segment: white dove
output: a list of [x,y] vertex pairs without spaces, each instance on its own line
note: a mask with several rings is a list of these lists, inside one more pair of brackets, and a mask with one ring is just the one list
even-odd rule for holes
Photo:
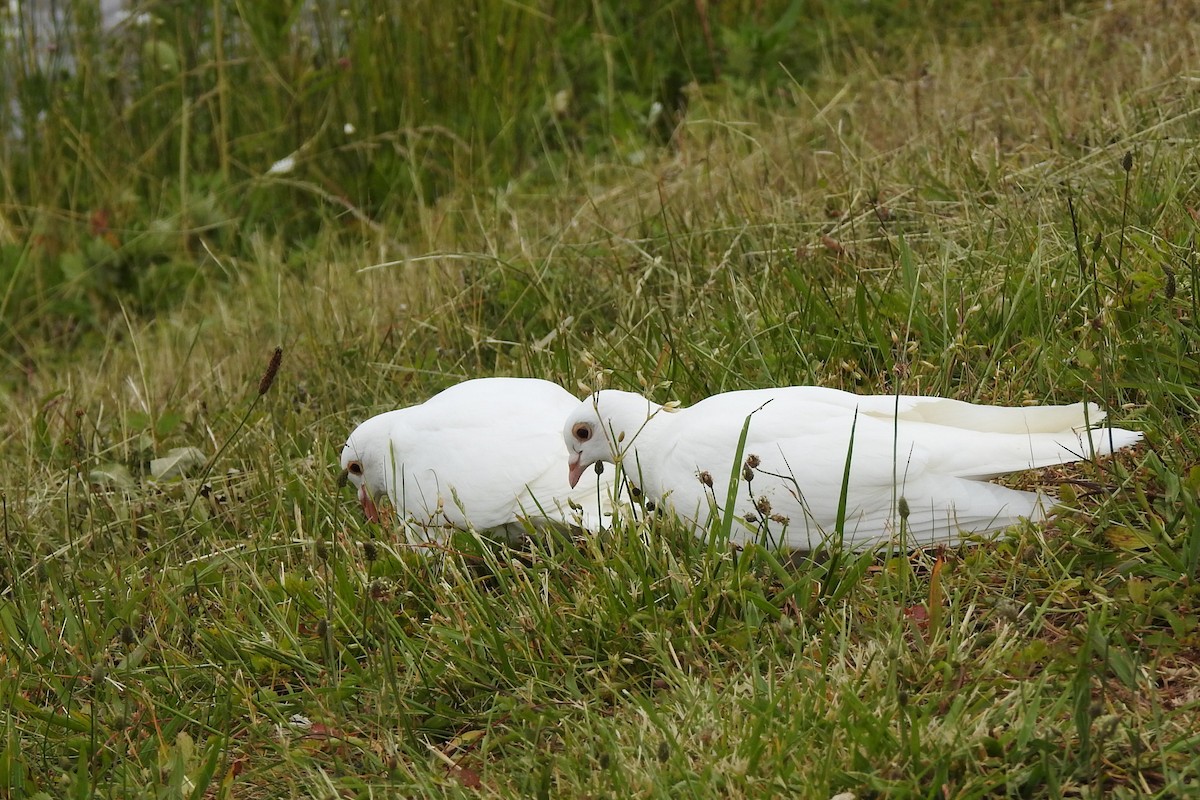
[[[573,486],[596,461],[619,462],[628,478],[651,501],[674,512],[703,536],[726,511],[727,493],[743,426],[749,422],[738,475],[731,539],[736,542],[759,541],[803,551],[838,542],[847,547],[870,547],[903,535],[906,546],[956,541],[962,533],[982,534],[1008,527],[1022,518],[1042,520],[1055,498],[986,482],[1005,473],[1092,458],[1139,442],[1141,432],[1099,426],[1106,416],[1095,404],[1027,407],[988,406],[935,397],[905,396],[862,396],[819,386],[724,392],[682,409],[661,406],[633,393],[605,389],[584,400],[568,417],[563,433],[569,455],[569,477]],[[846,502],[842,535],[835,531],[843,488]]]
[[574,409],[579,400],[556,383],[526,378],[483,378],[456,384],[420,404],[380,414],[363,422],[350,435],[341,453],[341,464],[369,521],[379,519],[377,504],[386,494],[402,520],[426,540],[440,540],[449,529],[503,530],[507,534],[522,533],[526,520],[535,527],[550,525],[577,526],[589,531],[598,531],[611,507],[612,477],[592,475],[573,486],[567,484],[567,462],[560,436],[562,420]]

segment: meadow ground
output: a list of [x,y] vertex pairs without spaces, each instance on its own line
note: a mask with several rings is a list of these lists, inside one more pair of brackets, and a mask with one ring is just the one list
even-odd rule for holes
[[[214,176],[247,174],[236,194],[207,193],[176,163],[158,182],[190,188],[149,208],[114,190],[104,208],[75,202],[83,168],[119,184],[94,138],[30,166],[13,155],[45,142],[5,140],[3,180],[42,199],[5,204],[0,239],[5,260],[0,633],[0,783],[11,797],[341,797],[396,796],[929,797],[1200,796],[1200,432],[1196,234],[1200,224],[1200,16],[1186,3],[1112,2],[1006,19],[960,41],[917,35],[818,59],[810,75],[761,90],[718,79],[685,86],[686,112],[664,144],[611,133],[604,148],[544,149],[502,182],[448,188],[403,209],[403,228],[337,193],[321,161],[350,151],[297,148],[292,169],[215,159]],[[1147,442],[1115,459],[1018,477],[1061,494],[1056,519],[946,552],[842,554],[819,564],[758,550],[715,552],[666,525],[627,524],[588,539],[547,536],[510,549],[463,534],[438,553],[413,553],[395,531],[367,524],[336,476],[339,447],[356,421],[469,377],[532,374],[580,392],[605,384],[689,403],[715,391],[800,382],[1008,404],[1096,400]],[[230,223],[227,214],[267,217],[280,198],[281,215],[307,204],[317,222],[304,232]],[[551,92],[547,130],[564,128],[587,97]],[[165,116],[180,153],[190,148],[187,104]],[[352,151],[409,155],[415,152],[378,137]],[[171,155],[155,149],[131,168],[144,177]],[[276,344],[284,354],[273,383],[262,380]],[[144,48],[169,72],[168,48]]]

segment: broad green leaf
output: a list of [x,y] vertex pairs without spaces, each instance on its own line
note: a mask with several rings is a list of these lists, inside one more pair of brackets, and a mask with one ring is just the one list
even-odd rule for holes
[[1104,532],[1105,539],[1113,546],[1125,550],[1143,550],[1152,548],[1156,540],[1150,533],[1133,529],[1126,526],[1112,526]]
[[170,450],[167,455],[160,458],[153,459],[150,464],[150,470],[152,477],[156,480],[164,480],[182,477],[196,470],[204,465],[207,459],[204,452],[194,447],[177,447]]
[[89,482],[95,485],[107,488],[134,489],[137,484],[131,473],[124,465],[114,462],[99,465],[89,473]]

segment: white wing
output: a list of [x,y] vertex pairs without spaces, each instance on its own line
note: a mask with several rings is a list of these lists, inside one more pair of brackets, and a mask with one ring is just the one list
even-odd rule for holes
[[[391,452],[387,472],[389,492],[395,506],[420,525],[486,528],[501,527],[525,518],[598,528],[602,511],[598,503],[610,496],[593,472],[572,491],[567,480],[567,464],[561,436],[561,422],[579,401],[559,386],[545,381],[515,378],[470,380],[435,396],[396,422],[390,432]],[[585,509],[581,519],[572,505]]]
[[[1039,518],[1051,501],[1038,494],[1014,490],[972,479],[1089,457],[1092,448],[1075,429],[1102,419],[1098,409],[1081,405],[1030,409],[978,406],[940,398],[879,396],[865,397],[817,387],[792,388],[729,393],[712,397],[673,416],[670,432],[649,449],[655,458],[641,466],[652,490],[665,495],[680,514],[706,528],[722,509],[744,418],[753,412],[742,460],[755,455],[760,462],[751,482],[740,478],[734,510],[739,540],[750,539],[764,531],[792,547],[810,548],[834,532],[852,433],[853,444],[847,493],[846,544],[862,544],[885,540],[901,532],[900,497],[909,507],[903,526],[910,543],[954,539],[960,531],[981,533],[1009,526],[1022,517]],[[1136,441],[1141,434],[1116,430],[1112,441],[1119,447]],[[1092,434],[1097,452],[1108,452],[1108,431]],[[696,475],[707,471],[714,484],[710,490]]]

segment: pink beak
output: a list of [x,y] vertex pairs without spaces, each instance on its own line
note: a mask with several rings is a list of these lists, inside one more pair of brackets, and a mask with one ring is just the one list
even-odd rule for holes
[[580,479],[585,468],[581,463],[581,453],[572,453],[568,461],[569,467],[569,483],[571,488],[575,487]]
[[359,498],[366,519],[370,522],[379,522],[379,517],[378,510],[374,502],[371,498],[366,486],[359,488]]

